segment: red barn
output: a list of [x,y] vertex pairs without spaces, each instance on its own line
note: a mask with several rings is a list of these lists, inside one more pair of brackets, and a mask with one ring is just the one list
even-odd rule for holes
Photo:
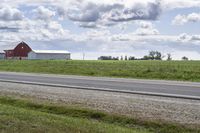
[[4,50],[5,52],[5,58],[8,59],[27,59],[28,57],[28,53],[33,50],[24,42],[19,43],[13,50]]

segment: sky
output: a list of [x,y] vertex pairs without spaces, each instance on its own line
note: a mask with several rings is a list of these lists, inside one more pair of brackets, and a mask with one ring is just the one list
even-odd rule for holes
[[165,57],[169,52],[173,59],[180,60],[183,56],[187,56],[190,60],[200,60],[200,0],[14,0],[0,0],[0,51],[12,48],[19,42],[24,41],[30,45],[34,50],[66,50],[72,53],[72,59],[83,59],[83,52],[86,60],[94,60],[101,56],[113,56],[117,57],[126,56],[134,56],[138,58],[142,57],[152,50],[156,50],[162,52]]

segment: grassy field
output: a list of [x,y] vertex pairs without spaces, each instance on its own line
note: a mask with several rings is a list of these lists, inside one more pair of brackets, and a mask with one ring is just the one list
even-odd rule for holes
[[52,103],[48,103],[35,100],[16,98],[4,97],[0,96],[0,133],[22,133],[26,132],[31,133],[42,133],[46,132],[51,133],[64,133],[68,132],[73,133],[130,133],[196,133],[200,132],[200,129],[188,128],[179,125],[171,124],[167,124],[159,122],[150,122],[140,121],[135,119],[122,116],[109,114],[92,110],[84,109],[82,108],[63,105]]
[[76,75],[97,76],[118,77],[131,78],[154,79],[174,80],[193,81],[200,81],[200,61],[64,61],[54,60],[38,61],[40,60],[30,61],[27,60],[23,61],[17,61],[9,60],[11,61],[2,60],[0,63],[0,71],[4,71],[27,72],[41,73],[62,74]]

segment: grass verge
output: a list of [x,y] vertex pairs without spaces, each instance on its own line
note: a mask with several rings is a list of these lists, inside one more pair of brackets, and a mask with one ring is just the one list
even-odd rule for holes
[[182,125],[171,124],[153,121],[149,122],[150,121],[142,121],[127,117],[123,116],[115,115],[97,111],[75,107],[68,106],[58,105],[47,103],[42,103],[34,102],[30,100],[26,99],[18,99],[7,97],[0,97],[0,132],[7,133],[13,132],[17,133],[28,132],[48,132],[52,133],[59,132],[59,133],[66,132],[70,132],[74,133],[78,132],[85,133],[107,132],[110,133],[117,132],[121,133],[125,132],[142,133],[149,133],[153,132],[158,133],[196,133],[200,132],[200,129],[196,128],[197,129],[181,126]]
[[79,61],[49,60],[24,60],[20,61],[16,60],[2,60],[0,63],[0,71],[8,71],[23,72],[42,73],[59,74],[78,75],[95,76],[118,77],[131,78],[154,79],[177,80],[188,81],[200,81],[200,61]]

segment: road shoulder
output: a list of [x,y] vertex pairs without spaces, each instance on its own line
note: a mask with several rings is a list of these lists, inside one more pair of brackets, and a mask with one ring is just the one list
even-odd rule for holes
[[161,120],[163,121],[184,124],[195,125],[195,126],[200,124],[200,102],[193,100],[189,100],[170,98],[166,98],[149,96],[145,96],[130,94],[124,94],[108,92],[101,92],[89,90],[79,90],[66,88],[37,86],[38,85],[29,85],[10,83],[6,83],[0,82],[0,95],[11,95],[29,97],[33,97],[39,99],[49,100],[53,102],[60,102],[71,105],[76,105],[106,112],[111,113],[126,115],[128,116],[145,120]]

